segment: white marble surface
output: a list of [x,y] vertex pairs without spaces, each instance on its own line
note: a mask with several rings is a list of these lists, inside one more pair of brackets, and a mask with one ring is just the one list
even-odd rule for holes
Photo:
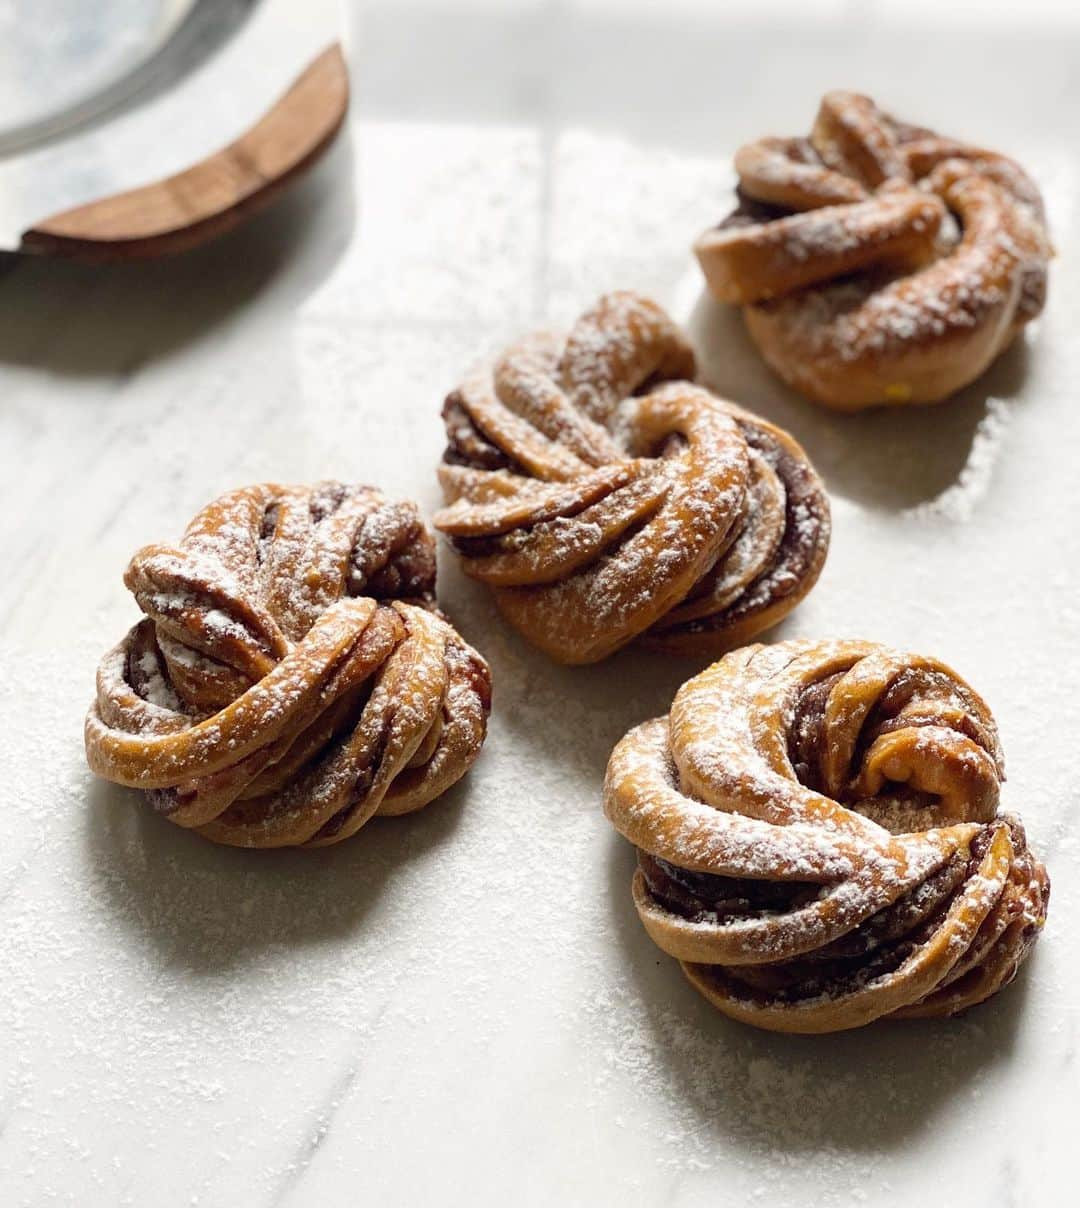
[[[1064,1202],[1074,1179],[1080,872],[1076,804],[1080,463],[1077,206],[1080,93],[1075,5],[883,3],[386,0],[357,6],[357,102],[348,136],[310,182],[250,228],[181,261],[109,270],[24,262],[0,274],[0,758],[0,1202],[6,1205],[699,1204],[1021,1205]],[[465,784],[419,816],[372,825],[338,850],[265,854],[220,850],[149,815],[131,794],[92,782],[82,763],[81,724],[97,657],[133,619],[120,572],[140,543],[176,537],[195,508],[224,488],[262,478],[354,477],[435,506],[440,400],[470,358],[538,321],[566,318],[610,285],[644,287],[688,317],[716,382],[798,433],[834,496],[835,540],[823,580],[781,634],[864,636],[922,649],[951,661],[989,698],[1010,760],[1006,802],[1022,812],[1055,880],[1049,927],[1029,968],[997,1001],[952,1024],[890,1025],[821,1040],[756,1034],[715,1016],[641,932],[627,893],[633,855],[602,820],[597,792],[610,745],[633,722],[660,711],[694,666],[628,653],[597,669],[559,670],[522,645],[444,558],[444,603],[493,664],[497,700],[488,748]],[[1059,251],[1046,317],[982,382],[942,408],[834,419],[789,395],[763,373],[736,324],[701,299],[686,245],[725,206],[726,154],[754,133],[802,130],[823,87],[864,87],[903,114],[1017,153],[1046,184]]]

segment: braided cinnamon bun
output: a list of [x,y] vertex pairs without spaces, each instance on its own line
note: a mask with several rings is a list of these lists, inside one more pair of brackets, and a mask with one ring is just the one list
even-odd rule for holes
[[95,774],[143,791],[154,810],[218,843],[249,847],[331,844],[350,837],[373,816],[417,811],[449,788],[474,763],[484,739],[490,700],[489,668],[435,609],[435,543],[413,504],[389,502],[373,488],[325,481],[312,487],[259,485],[225,494],[198,513],[177,546],[149,545],[134,556],[124,578],[145,616],[102,661],[85,729],[88,763]]
[[991,996],[1012,979],[1043,925],[1050,891],[1045,868],[1029,850],[1020,820],[997,809],[1004,764],[995,723],[984,701],[941,662],[865,642],[801,640],[739,649],[686,683],[675,697],[669,716],[644,723],[622,738],[611,756],[604,787],[604,813],[640,854],[632,891],[641,920],[658,947],[678,959],[691,983],[722,1012],[742,1021],[775,1031],[815,1033],[859,1027],[885,1015],[906,1018],[952,1015]]
[[533,335],[471,374],[443,406],[448,443],[439,475],[448,506],[433,521],[461,556],[466,573],[492,587],[502,613],[525,637],[561,663],[593,663],[639,637],[654,648],[683,653],[720,653],[775,624],[805,596],[820,575],[829,540],[829,509],[824,490],[800,446],[785,432],[692,383],[696,365],[690,345],[664,311],[645,298],[629,292],[606,295],[563,336]]
[[814,401],[841,410],[944,399],[979,376],[1045,304],[1050,245],[1040,192],[1020,166],[1003,155],[952,140],[893,119],[864,95],[832,91],[824,96],[809,138],[765,138],[737,152],[738,207],[722,224],[702,235],[694,246],[710,291],[718,301],[743,305],[747,327],[768,364],[788,383]]

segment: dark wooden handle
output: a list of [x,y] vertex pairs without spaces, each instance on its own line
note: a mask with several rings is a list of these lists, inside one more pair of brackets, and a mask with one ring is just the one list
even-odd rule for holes
[[153,257],[186,250],[228,231],[263,207],[316,161],[334,139],[347,113],[349,93],[348,73],[339,42],[322,51],[258,123],[230,145],[176,175],[55,214],[36,224],[22,236],[21,251],[95,260],[122,260]]

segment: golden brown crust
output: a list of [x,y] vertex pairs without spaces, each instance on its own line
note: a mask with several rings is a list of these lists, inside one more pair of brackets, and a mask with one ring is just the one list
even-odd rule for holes
[[899,123],[858,93],[826,93],[809,139],[764,139],[740,150],[735,159],[741,203],[728,220],[701,236],[694,247],[711,292],[720,301],[743,305],[748,329],[767,361],[784,380],[815,401],[844,411],[882,404],[937,401],[979,376],[1044,305],[1050,247],[1041,195],[1023,169],[1007,157]]
[[531,641],[560,662],[587,663],[603,658],[635,639],[674,653],[717,654],[780,621],[813,586],[824,562],[829,536],[829,510],[824,490],[801,448],[788,434],[693,384],[694,358],[687,341],[659,307],[634,293],[609,294],[578,320],[566,337],[531,336],[473,374],[447,400],[443,411],[449,442],[439,474],[447,504],[434,521],[462,557],[466,573],[492,587],[502,613]]
[[736,650],[679,689],[669,716],[640,725],[615,746],[604,783],[604,813],[640,853],[632,893],[644,926],[661,949],[680,960],[690,981],[725,1014],[766,1029],[793,1032],[825,1032],[860,1026],[888,1014],[906,1018],[951,1015],[990,996],[1011,980],[1044,923],[1049,892],[1046,870],[1029,850],[1020,820],[997,811],[1003,764],[996,728],[986,705],[954,672],[939,662],[864,642],[803,640]]
[[103,778],[144,790],[152,805],[172,821],[224,844],[253,847],[330,844],[350,836],[376,814],[400,814],[424,807],[465,773],[480,751],[491,701],[487,664],[434,609],[434,541],[413,505],[389,502],[373,488],[328,482],[311,487],[253,486],[220,497],[197,514],[177,547],[149,545],[133,557],[124,578],[146,616],[102,661],[85,730],[88,763]]

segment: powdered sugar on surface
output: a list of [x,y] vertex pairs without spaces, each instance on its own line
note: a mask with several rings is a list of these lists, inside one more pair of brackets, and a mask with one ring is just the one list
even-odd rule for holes
[[988,493],[996,464],[1003,455],[1007,455],[1007,439],[1011,413],[1007,401],[991,397],[986,400],[986,413],[975,427],[968,456],[955,481],[933,498],[912,508],[909,513],[915,517],[962,522],[970,521],[979,505]]
[[[451,99],[465,60],[446,50],[490,46],[473,75],[498,79],[523,38],[500,40],[497,6],[450,26],[393,119],[361,114],[354,145],[260,225],[192,258],[120,273],[35,262],[3,277],[4,514],[0,715],[4,831],[0,859],[0,1192],[4,1205],[471,1203],[939,1204],[1030,1203],[1071,1174],[1080,939],[1072,921],[1080,889],[1075,797],[1077,570],[1071,518],[1079,507],[1075,321],[1079,310],[1072,159],[1014,131],[1005,143],[1046,187],[1057,246],[1049,310],[1021,354],[947,408],[853,418],[825,415],[777,386],[734,325],[701,298],[688,242],[721,212],[731,186],[726,151],[764,128],[795,129],[812,98],[861,58],[829,58],[830,79],[810,79],[805,37],[770,41],[767,80],[759,43],[738,43],[746,104],[724,103],[719,58],[732,35],[639,5],[640,23],[614,39],[599,2],[577,38],[541,50],[538,73],[558,50],[560,98],[579,96],[585,60],[602,101],[644,113],[670,93],[672,110],[639,140],[612,135],[602,106],[551,133],[520,114],[430,109],[429,78]],[[609,751],[630,726],[661,713],[698,664],[633,652],[595,668],[561,669],[522,645],[448,557],[440,568],[443,605],[494,669],[493,730],[476,768],[443,801],[412,817],[377,821],[336,850],[262,853],[217,849],[142,809],[136,794],[95,783],[84,768],[80,735],[98,658],[137,617],[119,577],[140,544],[175,536],[203,502],[240,483],[352,478],[435,510],[441,398],[475,359],[534,327],[571,320],[605,288],[642,288],[689,320],[709,377],[801,439],[834,498],[833,544],[822,580],[781,629],[782,636],[864,637],[944,657],[988,699],[999,722],[1010,769],[1005,791],[1055,880],[1048,929],[1018,985],[955,1023],[888,1025],[829,1039],[757,1034],[718,1017],[644,934],[629,896],[634,854],[600,814],[600,784]],[[924,74],[916,95],[865,59],[896,109],[975,137],[999,128],[971,106],[987,59],[952,48],[946,73],[957,121],[942,121]],[[986,416],[997,458],[969,508],[916,511],[959,482]],[[682,81],[656,67],[663,50],[702,56]],[[932,38],[917,30],[929,71],[948,47],[935,11]],[[619,80],[603,74],[612,46],[622,47]],[[427,14],[407,45],[424,46]],[[341,187],[355,168],[358,200]]]

